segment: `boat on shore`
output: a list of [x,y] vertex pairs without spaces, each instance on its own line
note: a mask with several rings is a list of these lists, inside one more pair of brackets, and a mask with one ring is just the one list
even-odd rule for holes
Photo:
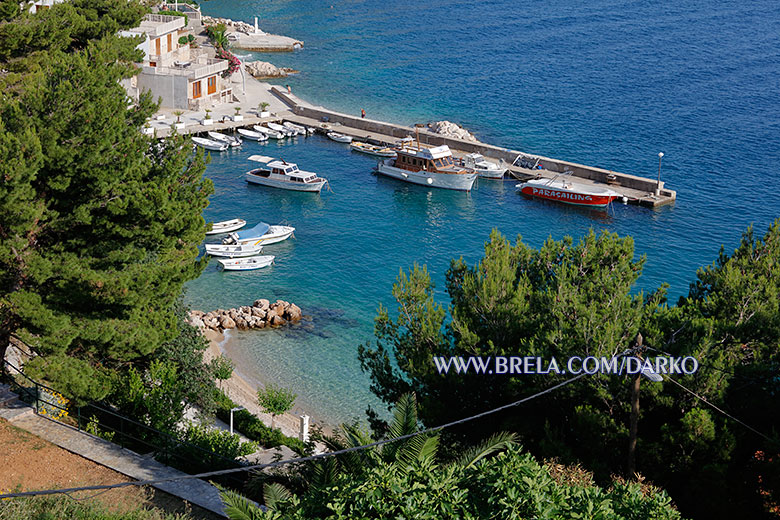
[[214,151],[224,151],[229,148],[229,144],[222,142],[217,141],[210,139],[198,137],[191,137],[193,143],[198,146],[207,150]]
[[418,140],[415,147],[411,139],[403,139],[395,146],[396,158],[383,160],[377,166],[375,171],[379,174],[407,182],[430,187],[463,191],[470,191],[477,177],[476,173],[468,171],[455,165],[449,147],[445,145],[431,148],[422,147]]
[[267,245],[283,241],[291,237],[295,231],[294,227],[288,226],[276,225],[272,226],[266,223],[259,223],[253,228],[237,232],[231,233],[221,242],[226,245]]
[[227,259],[219,259],[218,261],[222,266],[224,270],[232,270],[236,271],[241,270],[254,270],[269,266],[274,262],[275,256],[255,256],[243,258]]
[[337,142],[344,143],[351,143],[353,139],[352,137],[336,132],[329,132],[325,135],[330,139]]
[[362,142],[352,142],[350,145],[350,149],[354,151],[380,157],[396,157],[396,152],[390,148]]
[[243,143],[240,138],[234,136],[230,136],[214,131],[210,131],[206,134],[208,134],[209,138],[215,141],[226,143],[231,147],[235,147],[239,146]]
[[205,244],[206,253],[213,256],[232,258],[255,256],[262,252],[263,246],[257,245],[234,245],[212,244]]
[[621,195],[611,189],[572,182],[570,173],[564,173],[549,179],[534,179],[515,185],[519,192],[529,197],[555,201],[577,206],[597,208],[604,208]]
[[238,230],[246,225],[246,221],[242,219],[233,219],[214,223],[213,222],[212,229],[206,232],[206,235],[211,235],[227,233]]
[[468,169],[476,172],[479,177],[493,179],[502,179],[507,171],[507,168],[502,168],[496,164],[486,160],[480,153],[470,153],[463,158],[463,166]]
[[276,188],[296,191],[315,192],[319,193],[327,183],[327,179],[321,178],[315,173],[300,170],[295,163],[289,163],[281,159],[258,155],[252,155],[249,159],[263,164],[263,166],[246,172],[245,177],[247,182]]
[[237,129],[237,131],[240,135],[248,139],[261,142],[268,140],[268,136],[263,133],[245,129],[241,128]]

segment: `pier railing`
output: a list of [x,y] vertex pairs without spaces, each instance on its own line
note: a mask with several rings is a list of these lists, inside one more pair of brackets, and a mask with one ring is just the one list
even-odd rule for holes
[[[156,460],[187,473],[194,473],[222,469],[237,468],[242,465],[239,461],[224,457],[216,453],[181,439],[173,435],[124,416],[107,406],[95,403],[78,403],[74,400],[67,398],[52,388],[33,379],[9,361],[4,360],[3,376],[23,401],[29,404],[37,415],[100,438],[142,455],[151,453]],[[213,480],[237,490],[243,490],[249,475],[243,471],[234,474],[224,475]]]

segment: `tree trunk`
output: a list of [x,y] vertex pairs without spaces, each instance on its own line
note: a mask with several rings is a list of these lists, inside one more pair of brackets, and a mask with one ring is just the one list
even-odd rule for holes
[[636,472],[636,451],[639,413],[639,399],[640,381],[641,375],[637,374],[632,385],[632,397],[631,412],[629,434],[628,462],[627,469],[629,478],[632,478]]

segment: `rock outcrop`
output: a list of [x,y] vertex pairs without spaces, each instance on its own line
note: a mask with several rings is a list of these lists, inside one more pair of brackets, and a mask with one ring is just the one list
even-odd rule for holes
[[285,77],[291,74],[299,72],[289,68],[280,68],[268,62],[260,61],[246,62],[245,65],[246,70],[254,77],[258,79]]
[[192,326],[202,329],[209,329],[221,332],[227,329],[237,329],[241,330],[256,329],[271,327],[278,327],[286,324],[299,322],[303,317],[302,311],[297,305],[281,300],[272,303],[266,299],[258,299],[250,306],[243,306],[226,310],[220,309],[208,312],[196,310],[190,311],[188,321]]
[[430,123],[428,126],[429,131],[448,137],[461,139],[474,142],[478,142],[478,139],[471,133],[455,123],[446,120]]
[[250,34],[254,32],[254,26],[248,23],[241,21],[237,21],[227,18],[212,17],[208,16],[203,16],[201,20],[203,25],[224,24],[227,28],[231,28],[238,32],[241,32],[246,34]]

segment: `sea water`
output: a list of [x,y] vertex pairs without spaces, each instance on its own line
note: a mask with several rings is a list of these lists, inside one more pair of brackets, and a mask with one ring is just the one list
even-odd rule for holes
[[[320,419],[333,423],[361,416],[369,403],[377,406],[355,356],[358,344],[373,340],[373,320],[379,302],[392,307],[390,292],[398,271],[419,263],[427,265],[437,286],[437,297],[446,302],[442,281],[451,258],[461,256],[475,263],[492,228],[538,248],[546,237],[581,236],[591,228],[609,230],[635,238],[637,255],[648,256],[637,290],[650,291],[667,282],[672,302],[685,293],[699,266],[713,262],[722,244],[733,250],[746,227],[753,223],[761,234],[780,213],[777,185],[780,160],[780,3],[769,1],[700,3],[686,0],[672,4],[599,0],[585,4],[568,0],[519,4],[505,0],[478,2],[317,2],[212,0],[202,5],[204,13],[252,22],[256,14],[263,30],[305,40],[302,52],[262,54],[236,50],[240,54],[301,70],[300,74],[280,81],[303,98],[338,110],[406,124],[444,119],[457,121],[485,141],[515,149],[654,178],[658,175],[658,152],[665,152],[660,175],[679,194],[676,204],[654,210],[617,204],[607,213],[520,198],[511,182],[480,181],[472,193],[428,189],[370,175],[376,160],[320,137],[298,138],[292,143],[246,143],[241,150],[215,155],[206,172],[217,189],[204,216],[214,221],[240,217],[251,222],[288,223],[296,227],[295,239],[267,247],[264,253],[277,255],[276,265],[258,272],[224,273],[212,262],[200,278],[188,284],[188,303],[204,310],[250,304],[255,298],[284,299],[298,304],[314,320],[296,328],[235,333],[231,353],[243,374],[291,387],[299,393],[298,405],[320,413]],[[330,179],[332,190],[318,196],[247,185],[242,174],[254,165],[246,158],[255,152],[280,157]]]

